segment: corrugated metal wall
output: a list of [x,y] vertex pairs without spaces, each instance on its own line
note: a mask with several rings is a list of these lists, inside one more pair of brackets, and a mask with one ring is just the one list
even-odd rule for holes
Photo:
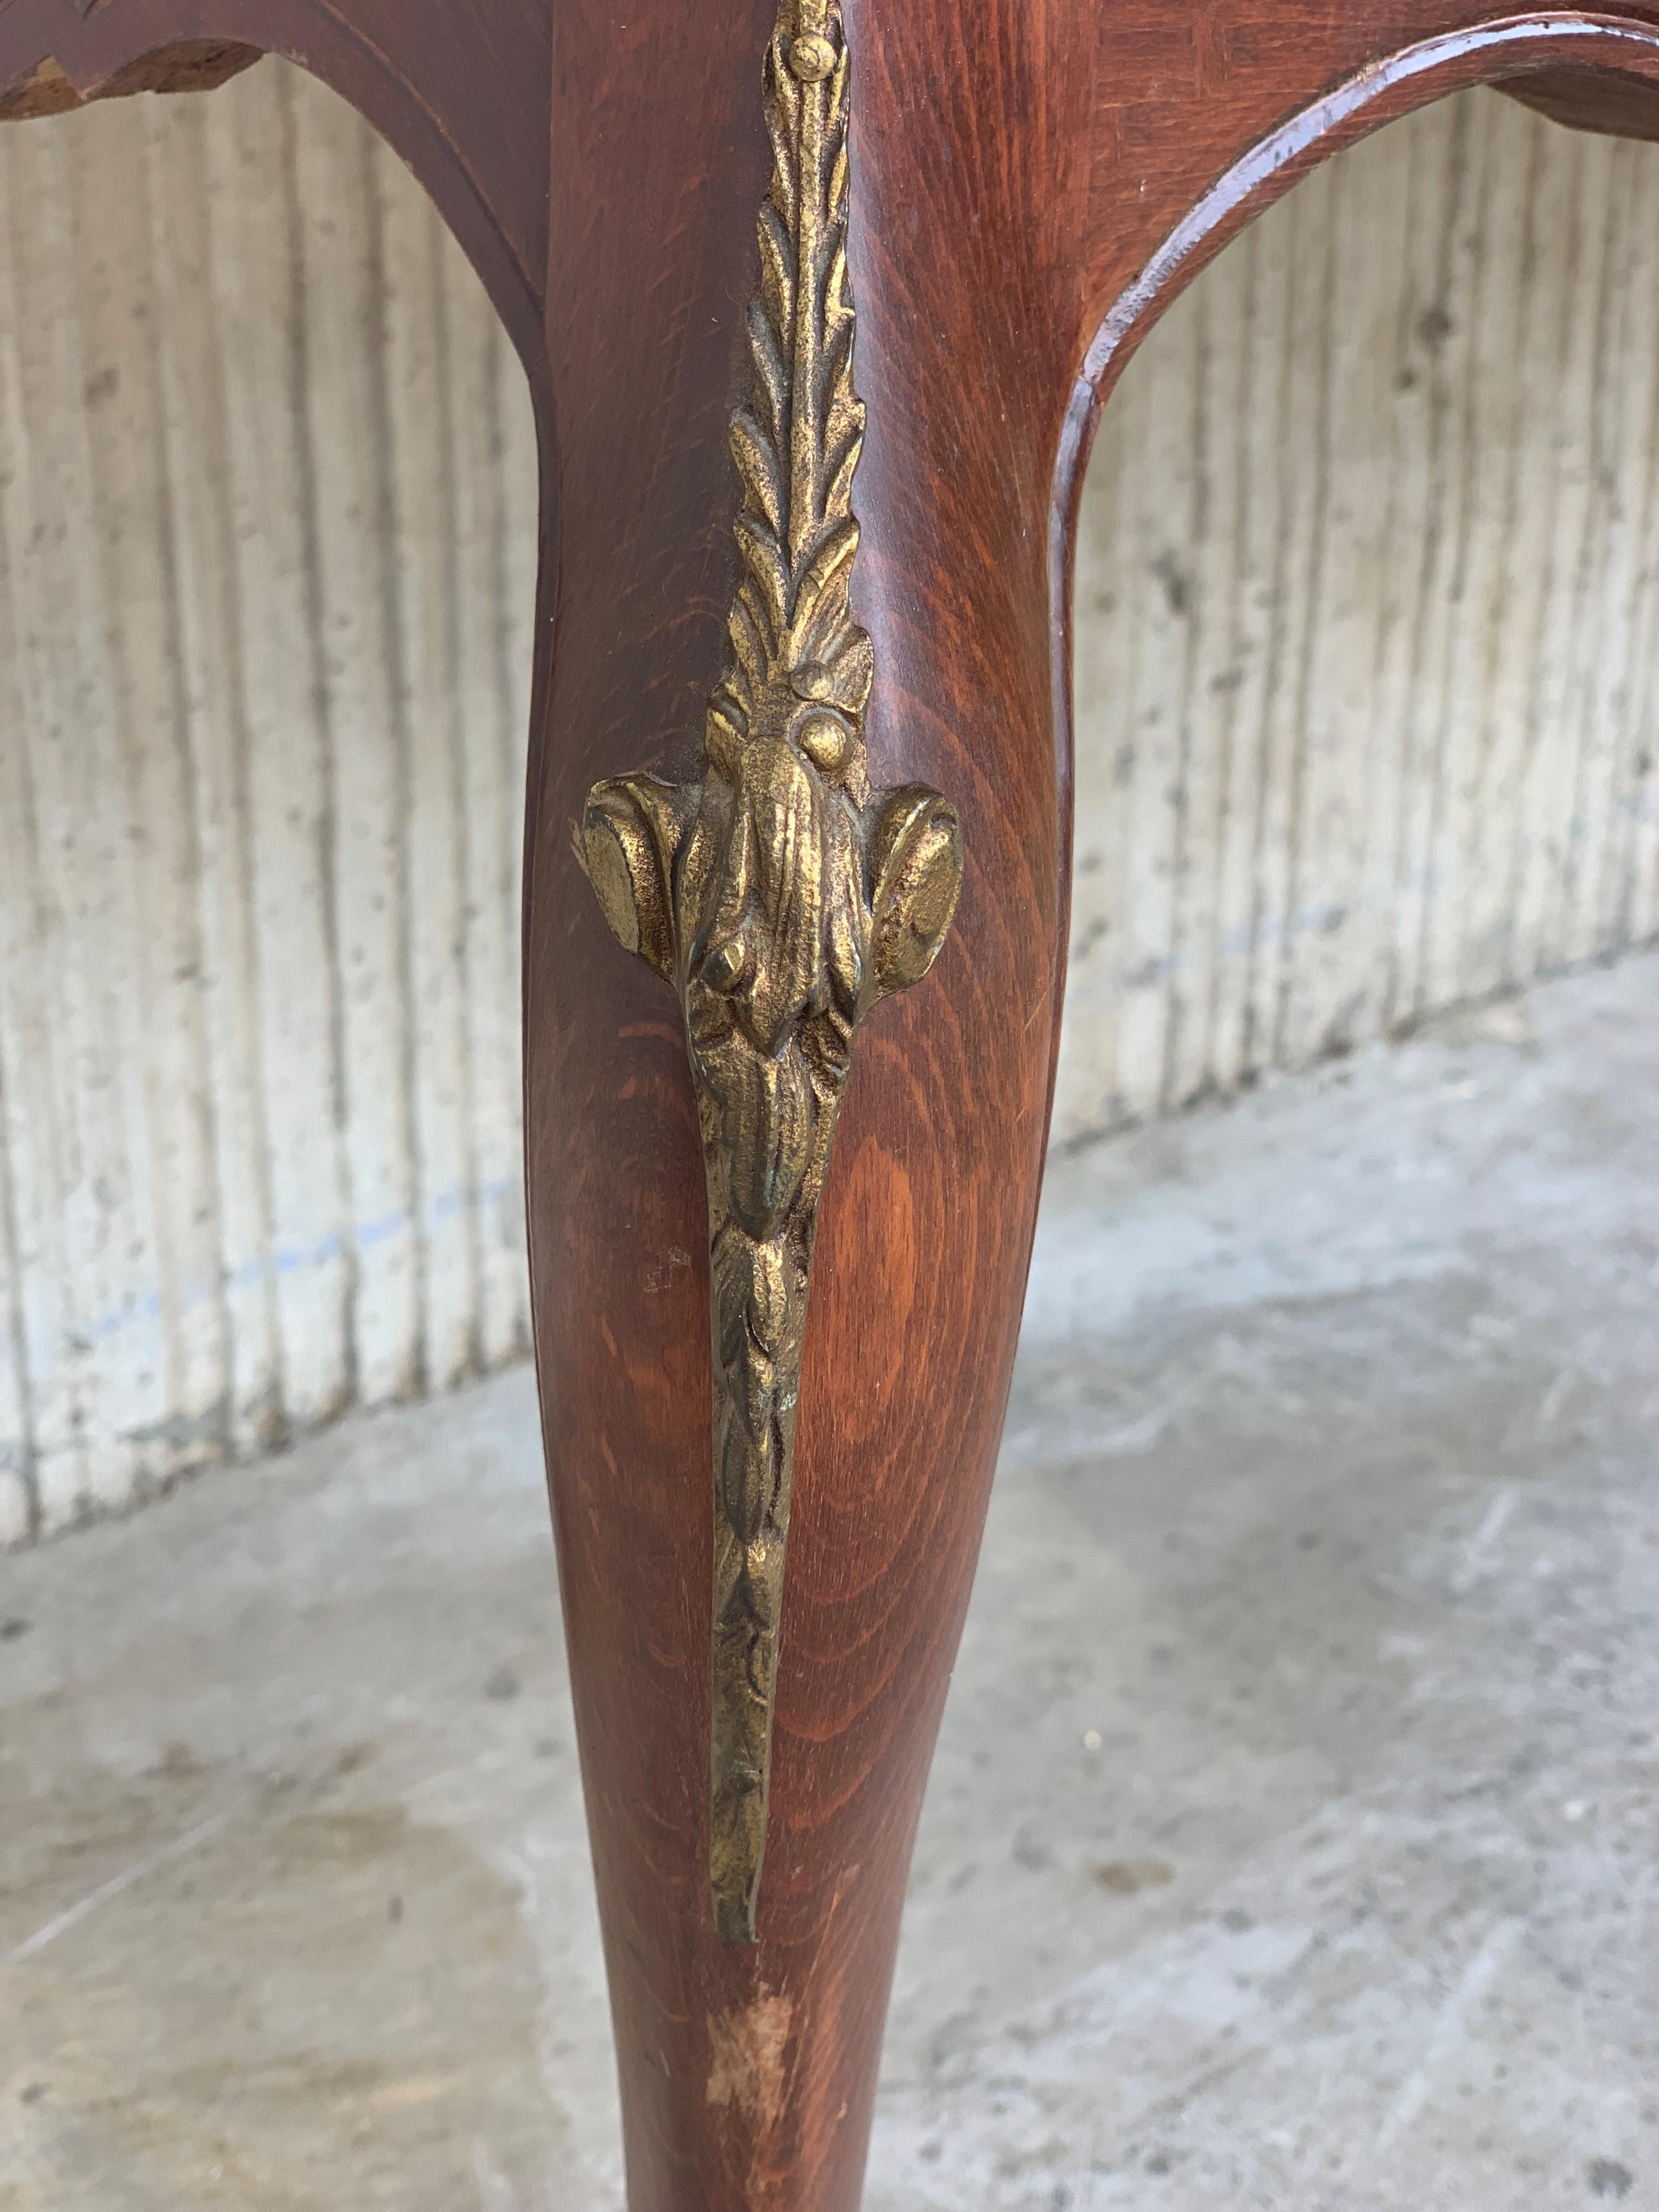
[[1235,1088],[1267,1066],[1295,1066],[1444,1006],[1659,933],[1659,786],[1655,776],[1659,528],[1659,149],[1572,135],[1480,92],[1396,125],[1319,173],[1226,252],[1159,328],[1106,414],[1088,486],[1078,601],[1079,765],[1073,961],[1056,1132],[1063,1140]]
[[[526,393],[478,288],[397,161],[329,93],[270,63],[207,100],[134,100],[0,131],[0,1540],[120,1504],[191,1464],[268,1445],[346,1407],[442,1387],[524,1349],[526,1301],[518,1180],[517,870],[534,562],[536,471]],[[1107,416],[1086,498],[1079,602],[1079,740],[1077,939],[1057,1129],[1070,1140],[1366,1038],[1431,1008],[1659,933],[1659,816],[1650,702],[1659,603],[1659,156],[1569,136],[1480,94],[1387,132],[1306,185],[1221,260],[1152,338]]]
[[1,1446],[9,1475],[0,1527],[57,1526],[209,1458],[270,1444],[345,1407],[440,1387],[523,1352],[528,1340],[518,1132],[517,904],[538,476],[525,384],[475,281],[402,166],[334,96],[271,63],[208,98],[130,100],[0,131],[0,919]]

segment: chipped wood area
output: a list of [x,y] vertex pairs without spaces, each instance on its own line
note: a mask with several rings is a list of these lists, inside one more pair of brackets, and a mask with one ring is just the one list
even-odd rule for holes
[[0,95],[0,121],[27,119],[64,114],[99,100],[143,93],[201,92],[216,88],[262,58],[261,49],[246,45],[212,40],[192,40],[177,44],[143,57],[113,76],[85,89],[77,86],[53,56],[42,60],[22,82]]
[[748,2004],[710,2021],[711,2059],[706,2100],[712,2108],[734,2108],[749,2120],[757,2136],[763,2139],[777,2126],[783,2112],[787,2081],[787,2055],[795,2008],[787,1996],[762,1994]]

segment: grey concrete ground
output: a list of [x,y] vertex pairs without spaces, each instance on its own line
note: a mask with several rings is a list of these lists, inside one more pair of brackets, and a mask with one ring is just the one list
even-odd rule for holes
[[[1647,957],[1245,1103],[1056,1164],[999,1494],[921,1845],[875,2148],[871,2212],[1212,2212],[1217,2206],[1474,2212],[1659,2201],[1659,962]],[[362,1425],[272,1467],[214,1478],[137,1518],[0,1564],[0,2207],[6,2212],[605,2212],[621,2201],[609,2053],[528,1380],[518,1376],[443,1408]]]

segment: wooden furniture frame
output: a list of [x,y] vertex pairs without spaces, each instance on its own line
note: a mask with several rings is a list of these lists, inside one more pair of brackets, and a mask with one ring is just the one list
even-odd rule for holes
[[[1499,13],[1475,0],[642,0],[626,10],[593,0],[0,0],[0,112],[38,115],[114,91],[210,84],[267,50],[308,67],[356,106],[414,167],[486,283],[529,376],[543,452],[542,568],[528,798],[525,963],[527,1171],[536,1336],[576,1709],[616,2021],[633,2212],[854,2212],[861,2191],[884,2019],[914,1832],[979,1545],[1005,1407],[1042,1176],[1066,943],[1070,836],[1069,601],[1076,503],[1098,413],[1131,352],[1179,289],[1250,217],[1336,148],[1452,89],[1492,82],[1568,123],[1659,137],[1659,0],[1595,15],[1560,8]],[[872,782],[947,793],[967,855],[961,909],[934,973],[862,1026],[817,1230],[799,1416],[787,1412],[793,1521],[774,1672],[763,1685],[772,1767],[753,1928],[709,1909],[711,1285],[702,1136],[681,1018],[661,983],[612,944],[574,839],[595,782],[644,769],[690,776],[740,575],[730,419],[744,396],[758,210],[776,161],[761,70],[772,41],[807,93],[852,55],[850,270],[867,435],[852,501],[862,534],[842,641],[869,641],[874,685],[855,714]]]

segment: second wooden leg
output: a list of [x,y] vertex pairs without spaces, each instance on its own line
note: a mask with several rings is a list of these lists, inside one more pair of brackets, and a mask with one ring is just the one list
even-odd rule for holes
[[[1008,465],[1005,410],[939,383],[937,325],[916,319],[875,242],[915,234],[902,204],[880,217],[872,154],[850,235],[859,386],[871,410],[850,614],[808,653],[783,631],[814,589],[813,552],[838,526],[815,507],[801,544],[771,506],[827,497],[823,475],[732,453],[734,390],[781,448],[745,321],[757,295],[781,362],[782,292],[761,292],[754,220],[766,201],[786,258],[828,275],[830,246],[800,212],[805,194],[833,195],[841,18],[831,10],[825,74],[775,42],[775,0],[715,12],[655,9],[652,40],[618,68],[611,11],[572,7],[562,50],[568,112],[556,118],[555,273],[549,338],[561,453],[559,578],[542,611],[557,641],[550,708],[533,788],[527,973],[527,1109],[536,1327],[577,1715],[616,2019],[632,2212],[856,2212],[912,1841],[977,1554],[1012,1371],[1044,1152],[1064,906],[1065,797],[1057,759],[1047,508],[1070,383],[1056,374],[1047,417]],[[717,1020],[764,1027],[755,963],[781,959],[803,912],[824,933],[825,981],[789,1003],[814,1054],[841,1049],[824,1010],[844,990],[853,1064],[817,1227],[800,1390],[757,1942],[728,1941],[710,1896],[711,1583],[720,1484],[711,1484],[710,1204],[703,1147],[732,1076],[699,990],[721,930],[734,945]],[[868,912],[846,955],[808,892],[779,901],[768,872],[821,836],[831,884],[838,836],[866,836],[864,896],[880,902],[880,806],[838,781],[842,760],[812,717],[857,726],[860,637],[875,668],[866,726],[869,785],[943,793],[961,816],[968,874],[956,926],[933,973],[885,1004],[853,1002],[882,952]],[[726,623],[744,587],[732,522],[739,507],[781,544],[788,588],[741,618],[771,629],[752,678]],[[646,819],[647,846],[575,849],[594,784],[647,770],[667,781],[617,795]],[[729,922],[708,902],[664,914],[704,862],[746,886]],[[763,1255],[768,1183],[720,1200]],[[795,384],[796,440],[851,418]],[[589,878],[611,867],[606,908],[672,983],[617,945]],[[825,343],[793,353],[798,380],[832,354],[839,295],[820,307]],[[793,1108],[750,1115],[787,1164]],[[961,266],[949,313],[971,316],[977,278]],[[791,1082],[786,1022],[765,1084]],[[1012,324],[1003,334],[1028,374],[1030,344]],[[753,807],[750,843],[732,842],[741,809]],[[751,858],[787,816],[793,836]],[[686,844],[705,820],[718,853]]]

